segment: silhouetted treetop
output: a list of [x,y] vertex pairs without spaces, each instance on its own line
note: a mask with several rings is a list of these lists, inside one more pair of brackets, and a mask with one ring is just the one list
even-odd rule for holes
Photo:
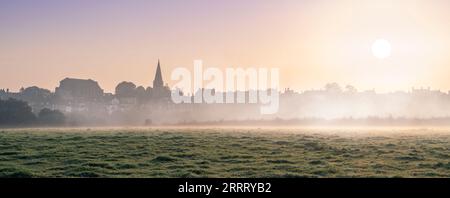
[[134,97],[136,94],[136,86],[134,83],[130,82],[125,82],[125,81],[118,84],[115,89],[115,93],[117,97]]
[[18,125],[29,124],[33,123],[36,119],[36,116],[32,113],[32,109],[26,102],[13,99],[9,98],[11,99],[5,100],[0,100],[0,125]]
[[38,119],[40,124],[51,125],[57,125],[64,124],[65,120],[65,117],[63,113],[57,110],[51,110],[47,108],[45,108],[41,110],[38,115],[39,116]]

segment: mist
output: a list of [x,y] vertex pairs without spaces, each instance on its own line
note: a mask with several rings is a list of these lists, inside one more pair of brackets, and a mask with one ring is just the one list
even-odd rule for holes
[[[61,111],[66,117],[65,125],[70,126],[118,126],[187,125],[213,124],[218,125],[235,124],[274,125],[298,124],[303,125],[351,124],[366,125],[406,125],[416,124],[445,125],[450,124],[450,94],[428,88],[411,89],[410,91],[400,91],[388,93],[378,93],[374,90],[358,91],[355,87],[348,85],[343,88],[336,83],[326,84],[323,89],[315,90],[296,91],[288,89],[279,92],[279,110],[272,114],[261,114],[260,110],[265,104],[259,103],[249,103],[249,91],[245,92],[245,103],[226,104],[206,103],[174,103],[170,97],[172,90],[160,82],[154,82],[156,86],[145,88],[141,86],[137,86],[130,82],[123,82],[118,85],[114,94],[103,92],[96,82],[91,80],[65,79],[54,92],[36,87],[30,87],[14,93],[4,89],[0,90],[0,99],[13,98],[27,102],[35,113],[45,108]],[[195,94],[202,94],[205,90],[201,89]],[[226,95],[226,93],[215,93],[213,89],[211,93]],[[190,100],[194,100],[195,95],[191,95]],[[236,91],[233,96],[238,97]]]

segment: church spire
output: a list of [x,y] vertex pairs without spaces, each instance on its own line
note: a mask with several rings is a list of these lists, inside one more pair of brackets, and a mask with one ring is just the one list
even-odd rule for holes
[[158,58],[158,63],[156,72],[155,77],[153,83],[153,88],[163,88],[163,86],[164,86],[161,72],[160,63],[159,59]]

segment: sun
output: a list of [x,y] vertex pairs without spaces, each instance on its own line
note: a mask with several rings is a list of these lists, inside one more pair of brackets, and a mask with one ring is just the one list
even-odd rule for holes
[[388,58],[391,54],[391,46],[390,42],[384,39],[377,39],[372,45],[372,51],[373,55],[377,58],[382,59]]

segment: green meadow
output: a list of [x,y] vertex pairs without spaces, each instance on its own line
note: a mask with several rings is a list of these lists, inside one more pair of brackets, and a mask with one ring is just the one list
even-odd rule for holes
[[428,128],[418,129],[396,128],[267,128],[247,127],[237,128],[203,127],[182,127],[178,128],[77,128],[4,129],[0,129],[0,177],[143,177],[147,178],[164,177],[450,177],[450,129],[438,129]]

